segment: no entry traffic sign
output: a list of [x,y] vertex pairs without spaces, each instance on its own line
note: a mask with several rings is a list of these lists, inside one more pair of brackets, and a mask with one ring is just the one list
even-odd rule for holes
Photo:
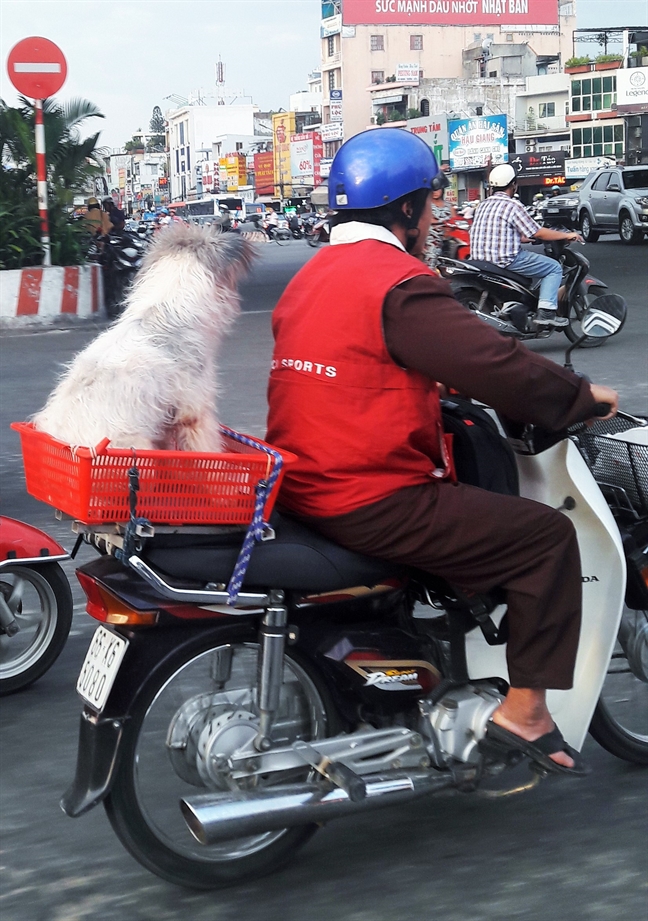
[[16,44],[9,54],[7,65],[9,78],[16,89],[25,96],[42,100],[57,93],[62,87],[67,75],[67,65],[62,50],[51,41],[42,37],[29,37]]

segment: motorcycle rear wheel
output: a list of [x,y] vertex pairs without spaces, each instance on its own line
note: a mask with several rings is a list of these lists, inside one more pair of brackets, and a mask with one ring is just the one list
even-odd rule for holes
[[[483,292],[476,288],[462,287],[453,292],[456,300],[465,307],[475,312],[479,309],[479,305],[482,297]],[[488,298],[482,306],[482,312],[488,305]]]
[[73,599],[67,578],[58,563],[49,563],[34,568],[18,565],[5,568],[0,572],[0,589],[21,629],[11,638],[4,633],[0,633],[0,697],[26,687],[41,677],[53,664],[60,654],[67,640],[73,618]]
[[599,700],[590,727],[590,733],[601,746],[620,759],[641,765],[648,765],[648,612],[625,608],[617,641]]
[[[104,804],[112,827],[129,853],[152,872],[173,884],[199,889],[217,888],[264,875],[284,864],[318,829],[313,824],[237,839],[211,846],[200,845],[191,834],[182,817],[178,803],[185,794],[227,789],[226,774],[222,775],[223,782],[204,776],[213,762],[204,756],[206,738],[220,725],[224,755],[230,754],[241,742],[233,728],[231,750],[228,746],[228,725],[243,724],[243,732],[254,732],[258,645],[245,630],[232,630],[218,641],[183,651],[152,681],[139,700],[125,726],[122,753],[112,789]],[[317,675],[290,650],[286,653],[281,701],[272,735],[276,744],[324,737],[338,730],[336,714]],[[186,726],[184,744],[167,745]],[[265,776],[259,783],[268,786],[273,780]],[[304,768],[303,779],[307,779],[309,768]]]

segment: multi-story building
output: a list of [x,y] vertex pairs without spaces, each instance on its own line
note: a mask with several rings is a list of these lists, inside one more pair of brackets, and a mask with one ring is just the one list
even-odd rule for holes
[[422,116],[433,111],[416,90],[426,80],[443,78],[454,81],[479,76],[484,79],[522,83],[525,77],[545,72],[571,56],[576,7],[572,0],[455,0],[379,0],[373,3],[366,0],[336,0],[322,4],[326,15],[321,24],[323,103],[323,133],[326,144],[325,156],[331,157],[342,141],[380,121],[381,112],[388,122],[405,119],[416,107]]
[[255,115],[259,107],[251,104],[235,105],[226,105],[214,106],[188,105],[166,112],[169,155],[169,170],[171,189],[171,200],[185,200],[196,194],[196,163],[212,157],[212,143],[220,137],[230,135],[252,137],[255,133]]

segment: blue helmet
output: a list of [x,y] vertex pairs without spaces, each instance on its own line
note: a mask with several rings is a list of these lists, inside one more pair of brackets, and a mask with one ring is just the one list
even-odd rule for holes
[[328,182],[330,208],[337,211],[374,209],[385,205],[421,188],[436,189],[448,184],[440,171],[431,148],[417,136],[401,128],[380,128],[365,131],[353,137],[342,145],[332,163]]

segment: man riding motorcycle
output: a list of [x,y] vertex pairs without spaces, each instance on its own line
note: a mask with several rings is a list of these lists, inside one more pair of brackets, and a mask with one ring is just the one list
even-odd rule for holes
[[486,592],[499,585],[506,591],[509,617],[508,663],[511,688],[504,702],[495,712],[486,734],[505,749],[531,751],[553,771],[579,775],[586,771],[578,754],[565,743],[546,706],[546,688],[571,688],[580,622],[581,578],[578,548],[571,521],[559,511],[523,498],[499,495],[454,481],[449,443],[442,430],[438,382],[485,402],[512,419],[558,429],[593,416],[596,403],[606,402],[615,414],[618,394],[608,388],[591,384],[489,327],[455,301],[448,285],[421,262],[431,219],[431,192],[444,182],[430,148],[416,136],[394,128],[360,133],[341,146],[332,165],[329,180],[330,205],[335,211],[330,245],[306,265],[289,284],[272,315],[275,346],[269,385],[268,441],[298,454],[298,461],[287,469],[280,497],[284,510],[351,550],[419,567],[471,592]]
[[541,279],[536,324],[555,328],[568,326],[568,317],[558,315],[558,295],[562,277],[562,268],[559,262],[541,254],[529,252],[521,248],[523,242],[533,239],[546,241],[563,240],[584,242],[578,233],[567,233],[539,226],[519,201],[513,198],[517,189],[516,172],[510,164],[500,164],[492,169],[489,178],[492,195],[478,205],[471,229],[471,259],[490,262],[529,277]]

